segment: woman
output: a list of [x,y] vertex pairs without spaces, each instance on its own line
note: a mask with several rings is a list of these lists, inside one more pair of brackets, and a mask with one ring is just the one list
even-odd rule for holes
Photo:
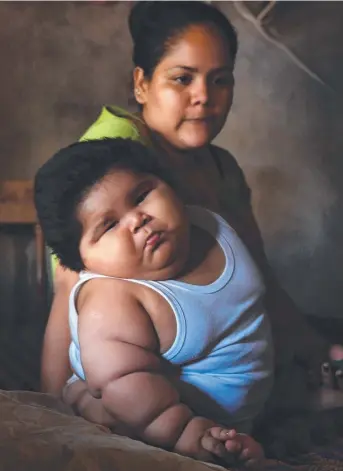
[[[251,210],[250,193],[241,171],[232,155],[210,143],[222,129],[232,104],[234,83],[233,72],[237,48],[236,34],[230,22],[214,7],[202,2],[138,2],[131,12],[129,24],[134,44],[134,94],[141,111],[135,116],[115,108],[105,108],[98,119],[82,138],[124,137],[141,140],[155,148],[163,163],[176,176],[178,191],[187,203],[202,205],[221,214],[233,225],[250,250],[264,275],[267,288],[267,304],[273,328],[276,351],[276,362],[279,369],[284,365],[291,366],[294,359],[305,365],[304,382],[307,370],[320,371],[320,363],[325,359],[328,345],[310,329],[285,293],[278,285],[268,267],[261,238]],[[55,275],[55,295],[45,335],[42,362],[42,390],[59,395],[70,374],[68,351],[70,340],[68,322],[68,296],[77,279],[77,275],[57,265]],[[92,400],[85,392],[85,386],[79,381],[77,392],[72,401],[81,414],[84,401]],[[102,418],[92,418],[98,422]]]

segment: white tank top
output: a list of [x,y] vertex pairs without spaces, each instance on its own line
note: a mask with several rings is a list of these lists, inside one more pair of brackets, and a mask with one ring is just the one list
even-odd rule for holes
[[[197,206],[188,206],[191,223],[210,233],[220,245],[225,255],[225,268],[217,280],[206,286],[193,285],[174,280],[161,281],[127,280],[145,286],[160,294],[170,305],[175,315],[177,330],[175,339],[170,349],[162,355],[172,365],[170,378],[178,388],[184,401],[197,413],[229,427],[234,427],[243,432],[249,432],[252,420],[261,410],[271,388],[273,372],[273,351],[271,333],[263,302],[264,286],[259,272],[248,251],[234,230],[218,215]],[[81,361],[77,329],[76,299],[80,288],[86,281],[104,276],[83,271],[70,296],[69,317],[71,333],[70,359],[73,370],[78,377],[85,379]]]

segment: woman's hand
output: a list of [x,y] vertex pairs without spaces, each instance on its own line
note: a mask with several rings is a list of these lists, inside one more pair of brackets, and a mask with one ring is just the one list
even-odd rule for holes
[[54,277],[54,297],[46,329],[43,344],[41,366],[41,391],[49,393],[61,397],[63,388],[66,382],[72,373],[69,364],[69,351],[70,337],[68,316],[69,302],[69,297],[71,289],[78,280],[78,274],[57,265]]

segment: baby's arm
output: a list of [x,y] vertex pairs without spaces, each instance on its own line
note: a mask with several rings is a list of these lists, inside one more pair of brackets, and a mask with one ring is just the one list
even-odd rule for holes
[[76,410],[77,413],[87,420],[94,423],[109,427],[109,428],[113,429],[116,424],[116,422],[112,416],[110,416],[103,406],[101,400],[93,397],[88,390],[85,381],[77,380],[65,385],[63,392],[63,401]]
[[128,282],[102,279],[89,281],[81,292],[79,308],[79,337],[81,356],[89,390],[94,397],[101,397],[102,403],[108,413],[134,431],[138,437],[150,444],[203,460],[213,460],[213,455],[203,448],[202,439],[206,430],[215,425],[212,421],[201,417],[195,417],[189,407],[181,403],[178,392],[164,375],[161,360],[159,356],[159,342],[149,315],[134,294],[134,290]]

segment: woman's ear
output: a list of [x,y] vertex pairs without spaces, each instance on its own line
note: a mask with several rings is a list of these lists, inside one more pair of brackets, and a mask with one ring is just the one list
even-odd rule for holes
[[148,80],[145,78],[143,69],[139,67],[135,67],[133,73],[134,91],[134,95],[136,100],[139,104],[143,105],[146,103],[147,99],[148,84]]

